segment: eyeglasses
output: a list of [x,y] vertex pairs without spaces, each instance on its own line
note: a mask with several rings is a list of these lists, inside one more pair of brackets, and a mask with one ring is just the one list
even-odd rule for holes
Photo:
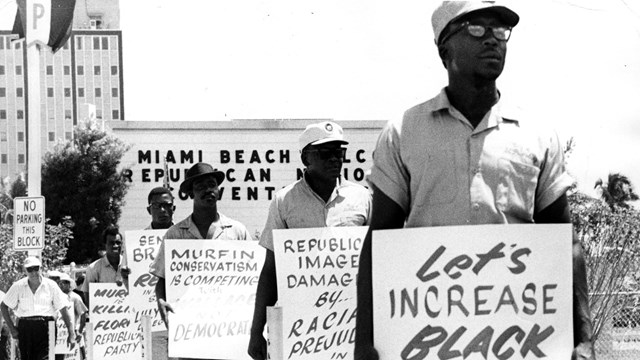
[[346,148],[340,148],[332,149],[322,148],[320,149],[313,149],[307,150],[308,152],[313,153],[317,153],[320,159],[325,160],[327,160],[333,157],[335,157],[339,159],[339,160],[343,160],[345,156],[346,152]]
[[34,266],[30,267],[27,267],[26,270],[28,272],[34,272],[39,271],[40,267],[38,266]]
[[443,37],[439,44],[442,44],[452,36],[466,27],[468,33],[472,36],[477,38],[481,38],[486,34],[487,30],[491,30],[493,35],[497,40],[504,41],[508,41],[510,37],[512,29],[511,27],[493,27],[489,26],[472,24],[469,22],[464,22],[458,26],[458,27],[451,31]]
[[163,209],[169,212],[175,210],[175,207],[173,203],[152,203],[149,205],[152,209],[157,210]]

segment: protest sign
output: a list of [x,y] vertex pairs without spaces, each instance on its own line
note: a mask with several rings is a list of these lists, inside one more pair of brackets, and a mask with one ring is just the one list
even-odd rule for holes
[[169,314],[169,357],[180,357],[228,359],[249,359],[247,352],[251,324],[255,302],[255,294],[260,273],[264,262],[265,250],[253,241],[221,240],[178,240],[166,239],[165,244],[167,299],[174,309],[174,313]]
[[572,232],[570,224],[528,225],[491,225],[423,228],[377,231],[373,232],[372,251],[373,300],[374,308],[374,344],[382,359],[527,359],[545,357],[551,359],[569,359],[573,348],[572,295]]
[[90,316],[93,332],[92,354],[94,360],[123,360],[138,359],[142,357],[141,335],[133,319],[133,311],[129,302],[127,290],[123,286],[119,286],[114,283],[89,283],[90,307]]
[[356,278],[358,270],[360,250],[368,227],[325,227],[319,228],[273,230],[274,244],[278,290],[278,304],[281,308],[281,324],[268,323],[270,329],[282,328],[279,341],[271,329],[268,338],[271,344],[282,349],[282,359],[344,359],[353,357],[353,344],[355,340],[356,294]]
[[[69,348],[67,340],[68,340],[68,330],[64,322],[60,313],[58,315],[56,322],[56,335],[55,354],[65,354],[64,359],[78,359],[79,353],[79,344],[76,343],[73,349]],[[75,318],[74,313],[73,306],[67,307],[70,319],[71,322],[75,324]]]
[[157,277],[149,273],[149,267],[156,255],[164,236],[166,229],[164,230],[151,230],[129,231],[125,231],[126,251],[127,261],[131,272],[129,276],[129,284],[130,302],[135,312],[135,322],[139,323],[144,315],[150,316],[152,331],[160,331],[165,330],[165,326],[160,316],[157,306],[155,292],[155,286],[157,282]]

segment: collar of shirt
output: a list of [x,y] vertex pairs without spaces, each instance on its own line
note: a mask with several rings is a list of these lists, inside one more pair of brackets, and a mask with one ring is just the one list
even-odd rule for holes
[[[104,255],[101,259],[101,264],[103,267],[112,268],[113,268],[110,263],[107,257],[107,255]],[[121,265],[123,261],[123,256],[121,253],[120,258],[120,259],[118,267],[120,267],[120,263]],[[116,270],[117,272],[117,269],[113,269]]]
[[[227,217],[222,214],[223,213],[218,212],[218,221],[212,223],[209,228],[207,234],[207,238],[215,239],[219,237],[224,231],[224,229],[232,227],[232,224],[229,222]],[[181,229],[187,231],[192,235],[194,239],[203,239],[196,225],[192,219],[192,214],[183,221],[178,224]],[[213,233],[212,237],[208,237],[211,233],[213,229]]]
[[[505,121],[519,123],[522,119],[522,111],[518,108],[512,105],[508,99],[499,92],[500,97],[497,103],[493,105],[489,112],[484,117],[478,126],[474,129],[473,133],[478,133],[491,128],[495,127],[499,129],[500,125]],[[432,111],[435,112],[447,110],[451,116],[471,127],[471,125],[464,115],[451,104],[446,93],[446,88],[443,88],[437,96],[433,99],[432,106]]]
[[[327,204],[331,203],[333,201],[340,196],[340,188],[343,186],[341,176],[336,179],[336,185],[329,199],[326,203]],[[310,192],[315,197],[319,200],[324,203],[324,201],[310,186],[307,180],[307,175],[306,170],[303,174],[303,180],[302,182],[305,190]]]

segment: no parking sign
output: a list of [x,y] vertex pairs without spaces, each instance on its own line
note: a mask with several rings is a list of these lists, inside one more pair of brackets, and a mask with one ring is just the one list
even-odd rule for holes
[[14,250],[18,251],[29,250],[41,250],[44,248],[45,228],[45,197],[18,197],[14,199]]

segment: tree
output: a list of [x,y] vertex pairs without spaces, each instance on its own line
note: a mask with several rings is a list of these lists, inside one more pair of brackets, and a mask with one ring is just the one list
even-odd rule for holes
[[610,206],[613,211],[616,208],[630,208],[628,201],[634,201],[639,199],[637,194],[635,194],[631,181],[624,175],[617,173],[609,173],[607,184],[603,184],[603,182],[600,178],[596,182],[595,187],[600,193],[603,200]]
[[12,183],[9,177],[2,179],[2,183],[0,185],[0,224],[5,223],[12,223],[13,207],[13,202],[14,198],[27,196],[27,185],[22,174],[20,174]]
[[122,158],[130,146],[107,131],[100,129],[95,122],[90,121],[75,128],[73,140],[57,144],[53,150],[45,154],[42,169],[42,193],[46,200],[46,214],[52,224],[58,224],[66,217],[70,217],[74,224],[73,234],[66,260],[85,263],[96,257],[100,242],[100,232],[110,224],[117,224],[129,185],[121,173],[126,169],[118,170]]

